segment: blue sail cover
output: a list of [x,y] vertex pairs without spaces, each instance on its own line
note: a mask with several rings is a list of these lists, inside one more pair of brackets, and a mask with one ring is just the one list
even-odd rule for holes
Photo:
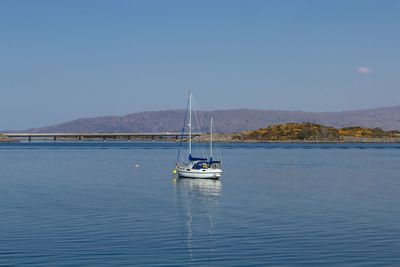
[[189,156],[189,160],[192,161],[200,161],[198,160],[202,161],[206,161],[208,159],[206,158],[198,158],[192,157],[191,153]]

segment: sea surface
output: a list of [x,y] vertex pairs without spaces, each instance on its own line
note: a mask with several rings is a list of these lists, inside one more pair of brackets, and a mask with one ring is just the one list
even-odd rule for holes
[[227,144],[222,146],[224,175],[220,181],[208,180],[173,179],[172,174],[178,147],[173,143],[99,142],[37,143],[0,144],[0,266],[400,266],[400,144]]

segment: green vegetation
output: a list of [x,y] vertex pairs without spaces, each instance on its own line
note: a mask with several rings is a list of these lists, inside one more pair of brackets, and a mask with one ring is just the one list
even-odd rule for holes
[[245,140],[266,141],[355,141],[375,139],[396,139],[400,138],[400,131],[385,131],[379,128],[375,128],[349,127],[337,129],[337,128],[311,123],[289,123],[287,124],[273,125],[266,128],[262,128],[257,130],[240,133],[233,136],[233,139],[247,141]]

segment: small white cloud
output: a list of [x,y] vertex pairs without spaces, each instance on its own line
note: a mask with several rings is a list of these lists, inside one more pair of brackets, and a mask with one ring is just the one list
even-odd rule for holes
[[369,69],[369,68],[361,66],[362,67],[359,67],[355,70],[359,73],[365,75],[371,74],[372,72],[373,71]]

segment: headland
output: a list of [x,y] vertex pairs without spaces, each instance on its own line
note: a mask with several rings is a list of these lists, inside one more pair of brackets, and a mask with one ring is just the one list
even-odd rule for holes
[[[400,131],[385,131],[379,128],[348,127],[338,128],[312,123],[309,123],[290,123],[273,125],[255,130],[245,131],[237,133],[220,133],[213,136],[213,140],[220,142],[239,142],[258,143],[262,142],[281,143],[400,143]],[[199,141],[205,141],[210,137],[206,134],[195,139]]]

